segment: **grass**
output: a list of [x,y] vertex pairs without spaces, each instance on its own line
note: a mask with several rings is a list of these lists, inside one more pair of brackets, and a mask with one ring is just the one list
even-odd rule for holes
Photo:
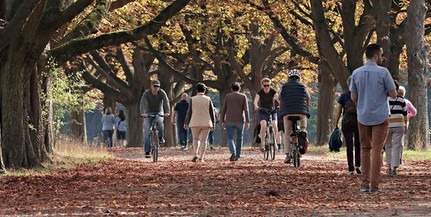
[[[309,152],[320,154],[336,158],[346,158],[346,147],[341,147],[340,152],[329,152],[329,150],[328,146],[310,146],[309,148]],[[431,161],[431,151],[422,151],[408,150],[404,150],[403,155],[403,160],[422,161],[426,160]]]
[[7,170],[5,176],[19,176],[36,175],[46,173],[53,171],[62,170],[70,170],[74,169],[79,165],[83,164],[90,165],[96,164],[103,160],[112,159],[113,157],[106,149],[97,147],[92,147],[83,144],[79,142],[68,139],[62,139],[57,141],[54,148],[54,152],[51,156],[51,162],[47,162],[43,163],[41,167],[30,169],[16,169],[18,170],[11,169]]

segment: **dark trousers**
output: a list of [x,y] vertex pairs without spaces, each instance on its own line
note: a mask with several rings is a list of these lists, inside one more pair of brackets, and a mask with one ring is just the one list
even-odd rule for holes
[[[359,135],[359,130],[357,127],[353,128],[342,126],[342,131],[346,145],[348,168],[349,171],[354,171],[354,166],[359,167],[361,166],[361,160],[360,155],[361,149]],[[354,165],[353,163],[353,158],[355,161]]]
[[182,147],[186,147],[187,143],[187,129],[184,129],[183,125],[177,125],[177,130],[179,143]]

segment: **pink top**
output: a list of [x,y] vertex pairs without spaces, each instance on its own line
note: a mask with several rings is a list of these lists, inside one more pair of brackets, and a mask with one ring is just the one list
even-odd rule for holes
[[416,116],[417,112],[417,110],[409,100],[405,99],[407,111],[408,113],[408,118],[410,118]]

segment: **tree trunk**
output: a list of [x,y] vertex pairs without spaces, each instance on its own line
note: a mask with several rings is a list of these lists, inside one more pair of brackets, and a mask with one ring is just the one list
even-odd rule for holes
[[125,106],[127,109],[128,113],[127,118],[128,122],[128,126],[127,130],[128,138],[127,147],[143,147],[143,120],[141,116],[140,115],[140,107],[139,101],[132,104],[126,104]]
[[85,145],[87,144],[87,140],[85,112],[83,111],[72,111],[71,114],[71,122],[72,138],[73,138],[78,142]]
[[319,86],[317,111],[318,111],[316,119],[316,137],[315,146],[321,146],[327,144],[329,140],[329,136],[331,132],[332,121],[334,120],[334,106],[327,106],[333,104],[335,96],[335,86],[337,83],[331,73],[330,69],[325,61],[321,61],[319,65],[319,69],[318,86]]
[[405,36],[406,40],[408,63],[408,81],[410,89],[408,97],[417,109],[417,116],[411,119],[409,128],[408,147],[410,149],[420,150],[429,148],[429,124],[427,103],[423,103],[428,101],[427,96],[426,81],[428,81],[427,66],[427,56],[429,48],[425,43],[424,38],[424,22],[427,9],[424,0],[419,0],[415,1],[412,1],[409,6],[407,11],[408,15],[406,29],[406,35]]

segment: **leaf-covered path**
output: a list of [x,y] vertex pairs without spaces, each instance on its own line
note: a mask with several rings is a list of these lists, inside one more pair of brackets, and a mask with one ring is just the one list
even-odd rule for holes
[[263,161],[261,152],[251,149],[246,149],[238,162],[229,162],[230,153],[225,148],[208,151],[206,162],[191,163],[191,152],[174,149],[162,149],[159,163],[154,163],[143,157],[142,149],[129,148],[112,150],[118,159],[105,161],[95,166],[80,165],[76,170],[54,172],[44,175],[21,177],[0,177],[0,216],[141,216],[413,216],[431,216],[431,161],[410,161],[403,163],[396,178],[382,175],[381,194],[359,193],[360,175],[347,175],[345,160],[308,153],[302,159],[301,168],[297,169],[283,163],[283,153],[278,153],[275,161]]

